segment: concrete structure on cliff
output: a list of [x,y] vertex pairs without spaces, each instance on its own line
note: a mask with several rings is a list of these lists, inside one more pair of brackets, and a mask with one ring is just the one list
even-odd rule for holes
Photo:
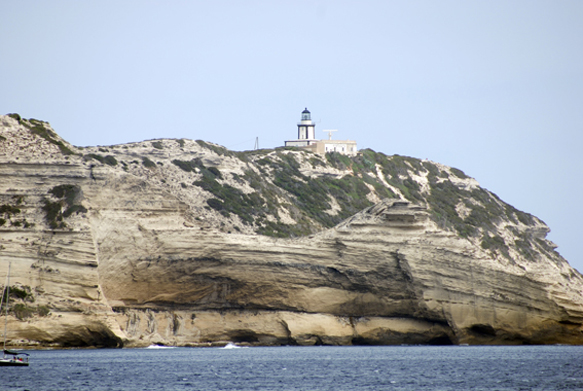
[[332,132],[337,130],[325,130],[328,134],[328,140],[316,140],[315,135],[315,125],[311,119],[311,113],[306,107],[301,116],[301,120],[298,124],[298,139],[294,140],[285,141],[285,146],[301,147],[322,155],[328,152],[337,152],[348,155],[353,156],[357,154],[357,146],[356,141],[350,140],[332,140]]

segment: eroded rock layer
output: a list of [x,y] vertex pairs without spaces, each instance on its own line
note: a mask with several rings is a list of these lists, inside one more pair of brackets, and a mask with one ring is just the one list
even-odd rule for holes
[[146,346],[152,343],[181,346],[209,346],[230,342],[265,345],[300,344],[460,344],[583,343],[583,279],[554,249],[554,245],[544,238],[549,229],[541,221],[506,204],[459,171],[436,163],[366,151],[356,159],[333,155],[323,157],[294,149],[270,150],[236,154],[213,144],[183,140],[161,140],[108,147],[76,148],[63,141],[45,122],[0,115],[0,272],[3,277],[12,263],[8,337],[11,346]]

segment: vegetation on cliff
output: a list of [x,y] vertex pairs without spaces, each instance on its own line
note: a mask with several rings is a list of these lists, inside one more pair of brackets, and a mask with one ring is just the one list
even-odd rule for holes
[[33,119],[26,119],[22,118],[17,114],[10,114],[8,115],[17,120],[21,124],[30,130],[32,133],[37,135],[48,141],[50,143],[58,146],[61,151],[64,155],[71,155],[75,154],[59,137],[51,128],[47,126],[47,123],[39,120]]
[[67,224],[65,223],[64,219],[75,213],[86,213],[87,209],[79,203],[82,193],[80,187],[75,185],[60,185],[52,188],[49,192],[50,196],[44,199],[44,205],[42,209],[45,213],[45,219],[51,229],[60,228],[67,228]]
[[[554,246],[543,238],[544,224],[534,217],[503,202],[494,194],[480,187],[476,181],[459,170],[430,161],[397,155],[388,155],[368,149],[361,150],[357,156],[352,157],[333,152],[323,156],[298,148],[282,148],[235,152],[215,144],[199,140],[154,140],[117,146],[84,148],[78,152],[68,145],[45,122],[9,115],[35,135],[58,147],[64,156],[76,155],[89,165],[101,164],[150,181],[159,179],[159,185],[188,204],[193,218],[209,222],[210,226],[226,231],[235,231],[284,238],[306,236],[334,226],[351,216],[385,198],[403,199],[427,205],[431,218],[439,228],[448,230],[479,245],[483,250],[510,260],[517,256],[535,259],[540,252],[555,257]],[[63,219],[74,213],[86,213],[85,207],[71,198],[79,189],[52,189],[44,200],[45,221],[51,229],[67,228]],[[0,225],[25,223],[13,219],[17,213],[17,206],[7,202],[0,210]]]
[[[354,157],[330,152],[324,157],[296,148],[284,148],[236,153],[205,143],[197,142],[220,156],[235,156],[247,168],[243,176],[227,172],[221,173],[217,167],[206,167],[200,157],[189,161],[172,160],[182,171],[198,174],[199,179],[191,182],[212,195],[207,201],[208,206],[227,218],[234,213],[244,224],[251,225],[257,234],[280,237],[295,237],[311,234],[333,226],[384,198],[398,198],[427,205],[432,219],[439,227],[456,233],[460,236],[477,242],[483,249],[511,260],[514,254],[534,257],[537,251],[550,252],[552,247],[528,233],[527,227],[542,224],[534,217],[503,202],[494,194],[480,187],[478,183],[460,170],[429,161],[397,155],[390,156],[366,148]],[[237,184],[249,185],[255,191],[245,193]],[[286,211],[294,222],[284,221],[281,211]]]
[[10,320],[21,332],[12,343],[51,346],[119,346],[130,339],[135,346],[158,343],[187,346],[225,341],[241,341],[253,344],[462,343],[581,343],[583,277],[568,265],[546,238],[548,227],[538,219],[507,204],[459,170],[438,163],[364,149],[355,157],[334,153],[319,155],[294,147],[235,152],[205,141],[158,139],[121,145],[77,148],[60,138],[47,123],[13,116],[0,116],[0,169],[4,185],[0,197],[0,259],[16,259],[9,311]]

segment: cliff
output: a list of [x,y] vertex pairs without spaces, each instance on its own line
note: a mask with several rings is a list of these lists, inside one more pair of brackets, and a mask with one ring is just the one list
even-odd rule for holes
[[146,346],[153,343],[183,346],[221,345],[229,341],[265,345],[296,344],[512,344],[583,343],[583,277],[562,258],[546,238],[549,229],[542,221],[509,205],[457,169],[429,161],[365,150],[354,158],[336,154],[319,155],[292,148],[237,152],[203,141],[164,139],[103,147],[74,147],[58,136],[46,122],[23,119],[13,114],[0,117],[0,273],[3,277],[12,261],[8,341],[11,346]]

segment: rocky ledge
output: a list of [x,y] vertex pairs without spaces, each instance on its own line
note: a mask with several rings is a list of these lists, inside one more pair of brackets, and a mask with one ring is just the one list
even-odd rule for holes
[[461,171],[432,162],[366,150],[354,159],[334,154],[324,157],[292,148],[234,153],[214,144],[188,140],[155,140],[118,146],[78,148],[60,138],[46,122],[0,115],[0,272],[3,277],[12,263],[11,288],[7,335],[10,346],[64,347],[77,346],[146,346],[152,344],[183,346],[212,346],[232,342],[251,345],[380,344],[583,344],[583,279],[545,238],[549,228],[540,220],[506,204]]

